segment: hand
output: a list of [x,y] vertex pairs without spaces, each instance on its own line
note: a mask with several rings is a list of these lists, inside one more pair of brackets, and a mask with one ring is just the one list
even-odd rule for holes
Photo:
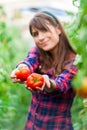
[[32,92],[43,91],[45,85],[44,81],[44,77],[40,74],[36,73],[32,73],[27,79],[25,83],[25,87]]
[[10,76],[10,78],[11,78],[13,82],[17,82],[17,79],[15,74],[18,69],[17,68],[13,70]]
[[28,84],[25,82],[25,87],[30,91],[33,93],[40,91],[38,92],[40,92],[44,90],[45,90],[49,93],[54,91],[56,87],[55,82],[49,79],[48,75],[42,75],[44,79],[44,85],[43,83],[42,87],[37,86],[37,88],[36,86],[34,90],[30,85],[30,87],[26,85]]
[[26,82],[25,83],[25,88],[33,93],[39,92],[44,90],[45,84],[45,82],[41,88],[40,87],[36,87],[35,90],[30,87],[27,87]]
[[17,68],[13,70],[10,76],[10,78],[11,78],[13,83],[18,83],[16,82],[20,83],[24,83],[24,81],[22,81],[19,79],[17,77],[15,73],[18,71],[18,68]]
[[30,71],[27,65],[23,64],[19,64],[17,68],[12,71],[11,76],[10,76],[12,80],[14,83],[19,82],[20,83],[24,83],[24,82],[29,74],[30,74]]
[[56,85],[54,81],[49,79],[48,75],[43,75],[45,83],[44,89],[49,93],[53,92],[56,88]]

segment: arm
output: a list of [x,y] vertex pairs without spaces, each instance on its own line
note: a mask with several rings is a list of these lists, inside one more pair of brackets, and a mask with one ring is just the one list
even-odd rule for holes
[[27,65],[31,72],[32,73],[33,71],[34,73],[37,68],[39,64],[38,57],[39,59],[39,54],[37,48],[35,47],[33,47],[28,53],[27,57],[16,66],[17,67],[22,64],[23,65]]
[[[34,73],[37,68],[39,64],[39,60],[38,59],[39,55],[38,51],[36,47],[33,47],[29,52],[26,58],[22,61],[15,67],[17,68],[13,70],[10,77],[11,77],[12,81],[15,82],[20,82],[21,84],[21,80],[19,78],[18,80],[15,74],[17,70],[18,72],[18,68],[26,66],[28,69],[29,67],[29,69],[32,74],[33,71]],[[22,83],[23,83],[23,82],[22,81]]]
[[45,91],[47,91],[49,94],[51,92],[56,93],[61,92],[65,93],[67,91],[72,87],[71,82],[71,81],[73,77],[77,72],[77,67],[73,66],[72,66],[70,70],[71,71],[66,70],[64,71],[53,80],[51,79],[49,79],[49,84],[47,83],[48,81],[46,77],[44,77],[45,79],[46,84]]
[[59,76],[58,75],[54,81],[56,85],[56,90],[59,92],[65,92],[69,90],[72,86],[71,83],[72,79],[77,72],[78,69],[76,68],[78,67],[72,66],[69,72],[68,70],[63,71]]

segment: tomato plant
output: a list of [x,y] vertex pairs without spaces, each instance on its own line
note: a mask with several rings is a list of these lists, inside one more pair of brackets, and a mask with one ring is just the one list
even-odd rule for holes
[[[74,85],[78,90],[78,86],[80,89],[81,84],[81,80],[83,85],[84,78],[87,77],[87,56],[86,58],[87,54],[87,0],[73,0],[74,4],[75,5],[76,5],[75,3],[78,3],[78,13],[76,15],[76,19],[72,22],[71,22],[67,28],[68,36],[69,34],[70,41],[73,47],[78,55],[78,59],[77,57],[75,61],[77,62],[74,65],[78,66],[78,71],[79,69],[81,73],[77,72],[77,78],[74,78]],[[85,91],[87,91],[86,88]]]
[[[77,74],[74,78],[72,82],[73,85],[72,85],[76,92],[78,96],[76,96],[72,107],[72,115],[73,125],[75,130],[84,130],[82,129],[86,130],[87,129],[87,83],[86,82],[87,78],[86,80],[87,74],[87,0],[71,0],[73,1],[75,6],[78,6],[78,11],[75,16],[75,19],[72,21],[70,23],[66,28],[67,34],[69,35],[70,41],[73,47],[77,53],[79,57],[77,58],[76,63],[75,65],[78,66],[78,70],[79,70]],[[83,101],[85,101],[86,99],[86,102]]]
[[[3,17],[2,11],[3,12],[4,12],[4,8],[0,6],[0,130],[6,129],[7,130],[13,130],[16,128],[19,130],[20,130],[24,127],[25,123],[24,120],[26,119],[23,119],[26,114],[27,112],[27,108],[29,104],[30,100],[30,97],[28,101],[27,98],[30,93],[26,91],[27,90],[23,87],[18,87],[22,85],[23,84],[13,84],[10,78],[10,75],[12,71],[15,67],[19,60],[22,60],[23,57],[25,57],[27,50],[28,52],[29,46],[29,41],[27,42],[23,37],[21,34],[21,30],[20,27],[16,26],[13,22],[14,21],[10,19],[10,23],[9,25],[9,20],[1,18]],[[16,121],[19,117],[20,121]],[[21,118],[21,114],[22,112],[22,116],[23,118]],[[7,14],[6,17],[7,19]],[[25,107],[26,105],[26,109]]]
[[17,78],[23,81],[27,80],[27,79],[30,74],[30,69],[29,71],[28,67],[25,66],[21,67],[23,66],[19,67],[18,68],[15,74]]
[[44,82],[44,79],[42,75],[36,73],[32,73],[27,79],[27,83],[26,81],[27,87],[29,87],[35,90],[36,87],[40,87],[41,88]]

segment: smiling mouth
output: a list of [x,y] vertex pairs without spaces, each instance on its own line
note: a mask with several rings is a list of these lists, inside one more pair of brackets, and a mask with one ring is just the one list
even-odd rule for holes
[[47,43],[42,43],[41,46],[43,47],[47,46]]
[[41,43],[42,46],[46,46],[48,41],[46,41],[44,42]]

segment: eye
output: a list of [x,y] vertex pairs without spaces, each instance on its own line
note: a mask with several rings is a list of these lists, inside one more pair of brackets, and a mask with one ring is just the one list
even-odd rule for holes
[[38,32],[36,31],[37,32],[32,32],[32,36],[34,37],[38,36]]

